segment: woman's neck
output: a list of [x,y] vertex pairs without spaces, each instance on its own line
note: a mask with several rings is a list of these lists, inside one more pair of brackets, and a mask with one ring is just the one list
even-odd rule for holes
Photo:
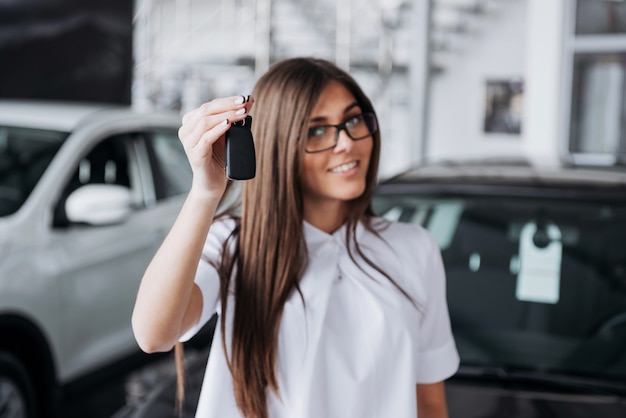
[[318,204],[312,205],[305,202],[304,207],[304,220],[313,226],[327,233],[332,234],[341,227],[347,218],[349,211],[349,205],[345,202],[328,202],[324,204]]

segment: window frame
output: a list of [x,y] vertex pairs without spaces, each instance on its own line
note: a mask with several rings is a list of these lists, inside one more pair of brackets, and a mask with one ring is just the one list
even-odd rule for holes
[[[620,34],[609,33],[595,34],[576,34],[576,21],[578,0],[566,0],[564,7],[565,14],[563,23],[562,74],[560,89],[561,93],[561,114],[560,119],[561,131],[561,155],[567,156],[568,161],[575,165],[604,166],[612,166],[626,163],[626,157],[619,155],[619,151],[615,153],[591,153],[576,150],[577,142],[580,142],[580,138],[572,138],[571,124],[574,116],[573,88],[573,82],[575,59],[580,54],[626,54],[626,33]],[[620,138],[620,142],[626,141],[624,138]]]

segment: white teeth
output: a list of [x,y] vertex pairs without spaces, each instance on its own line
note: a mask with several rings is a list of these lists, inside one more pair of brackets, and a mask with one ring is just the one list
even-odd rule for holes
[[339,166],[332,169],[330,171],[335,173],[339,173],[348,171],[356,167],[358,162],[354,161]]

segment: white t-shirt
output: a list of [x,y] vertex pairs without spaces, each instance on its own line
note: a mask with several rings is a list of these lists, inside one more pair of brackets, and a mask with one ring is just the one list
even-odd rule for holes
[[[356,232],[362,251],[417,301],[418,309],[385,277],[370,267],[353,252],[361,268],[351,260],[346,247],[344,226],[333,234],[328,234],[305,222],[304,232],[310,260],[300,284],[307,308],[296,291],[286,303],[280,327],[277,366],[279,396],[268,390],[269,418],[388,418],[415,418],[417,414],[415,384],[440,382],[455,373],[459,364],[459,358],[450,327],[445,290],[445,276],[439,248],[429,233],[420,226],[398,223],[390,223],[377,219],[376,224],[388,226],[380,230],[383,241],[358,224]],[[231,378],[222,347],[220,330],[218,325],[210,353],[196,414],[196,418],[242,418],[235,402]],[[216,270],[203,259],[198,267],[196,281],[203,293],[203,310],[200,322],[182,337],[181,341],[189,340],[219,309],[219,281]],[[208,259],[217,260],[223,243],[234,227],[234,220],[220,220],[212,226],[203,251]],[[227,322],[226,333],[229,348],[232,329]],[[233,303],[229,303],[229,319]]]

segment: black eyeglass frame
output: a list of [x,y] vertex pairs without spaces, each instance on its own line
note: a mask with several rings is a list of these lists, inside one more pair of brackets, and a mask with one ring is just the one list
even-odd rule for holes
[[[310,154],[322,152],[327,151],[336,147],[338,142],[339,135],[342,130],[345,131],[349,138],[350,138],[354,141],[356,141],[370,137],[378,131],[378,122],[375,113],[371,112],[366,112],[349,117],[346,121],[339,124],[333,125],[321,125],[315,126],[309,129],[322,128],[335,128],[335,133],[334,142],[332,146],[318,150],[311,151],[307,150],[305,145],[305,152]],[[355,138],[351,135],[347,127],[347,123],[354,118],[359,116],[363,117],[363,121],[368,125],[369,134],[361,137]],[[367,121],[366,117],[370,117],[373,124],[373,129],[371,129]]]

